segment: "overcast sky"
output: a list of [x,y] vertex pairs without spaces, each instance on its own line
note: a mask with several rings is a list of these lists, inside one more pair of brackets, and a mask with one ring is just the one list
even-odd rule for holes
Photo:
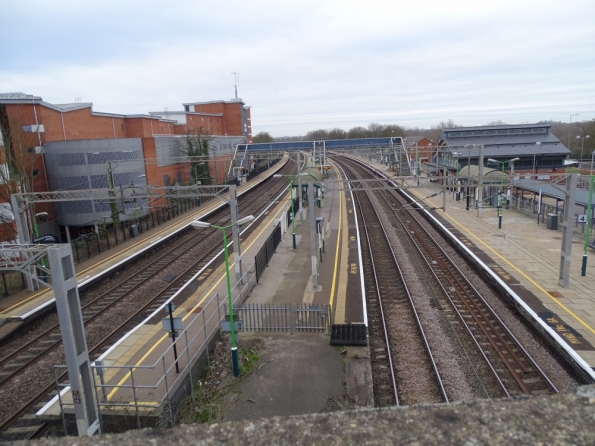
[[459,125],[480,125],[497,120],[514,123],[550,120],[568,122],[571,114],[573,121],[595,119],[595,0],[549,0],[418,0],[409,2],[390,0],[280,0],[158,1],[2,0],[0,7],[0,92],[20,92],[39,96],[51,103],[74,102],[75,96],[92,103],[95,111],[128,114],[162,110],[182,110],[182,103],[234,98],[231,72],[239,72],[238,96],[252,107],[252,134],[268,130],[273,136],[298,135],[320,128],[366,126],[372,122],[424,128],[452,118]]

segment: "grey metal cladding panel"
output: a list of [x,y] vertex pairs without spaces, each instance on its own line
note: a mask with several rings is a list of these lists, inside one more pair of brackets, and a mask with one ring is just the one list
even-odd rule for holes
[[104,152],[114,152],[139,149],[142,151],[142,142],[140,138],[118,138],[114,139],[98,139],[66,141],[58,141],[46,143],[45,148],[47,153],[81,153]]
[[89,178],[86,176],[70,176],[68,177],[60,176],[50,178],[52,179],[51,184],[53,190],[78,190],[89,189]]
[[184,142],[182,137],[160,137],[155,139],[157,162],[158,168],[175,164],[176,160],[172,160],[172,158],[178,158],[187,156],[187,152],[184,147]]
[[105,175],[94,175],[90,176],[92,188],[95,189],[103,188],[103,189],[108,187],[107,174],[103,174]]

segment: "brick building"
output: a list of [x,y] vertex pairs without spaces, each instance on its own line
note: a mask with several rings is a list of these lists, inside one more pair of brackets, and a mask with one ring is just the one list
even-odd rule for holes
[[[127,115],[95,112],[91,103],[51,104],[36,96],[19,93],[0,94],[0,128],[5,148],[2,152],[5,158],[0,161],[0,203],[8,201],[10,193],[30,191],[70,190],[108,188],[108,176],[112,176],[114,186],[187,184],[192,181],[192,163],[179,161],[185,156],[184,141],[188,134],[199,134],[210,138],[211,170],[216,182],[224,181],[227,170],[216,158],[234,151],[236,144],[245,143],[250,136],[249,109],[241,100],[210,102],[206,110],[199,110],[201,103],[185,104],[185,111]],[[61,226],[96,225],[100,217],[110,213],[107,204],[81,201],[54,205],[39,203],[29,214],[30,226],[45,226],[43,230],[58,233]],[[11,239],[9,216],[3,219],[9,226],[0,229],[0,238],[6,241]],[[140,214],[148,213],[151,207],[165,205],[158,201],[140,204]],[[125,209],[123,219],[132,218],[135,210]],[[42,215],[47,222],[37,221],[36,215]],[[139,206],[137,202],[126,206]],[[0,220],[4,213],[0,210]]]

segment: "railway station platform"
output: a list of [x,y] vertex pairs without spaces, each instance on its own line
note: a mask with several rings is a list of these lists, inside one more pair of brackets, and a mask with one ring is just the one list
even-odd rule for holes
[[[302,208],[295,207],[296,250],[293,246],[292,227],[286,216],[291,210],[289,191],[266,211],[261,222],[241,242],[243,275],[232,291],[235,306],[242,303],[250,305],[271,304],[329,308],[323,330],[307,329],[316,332],[300,335],[298,326],[294,335],[269,325],[257,335],[292,336],[290,342],[305,342],[303,336],[322,336],[325,342],[315,342],[318,353],[294,358],[286,355],[274,377],[280,381],[278,388],[283,390],[270,396],[269,402],[272,412],[282,414],[295,413],[296,407],[303,413],[321,411],[330,398],[339,396],[343,388],[343,357],[328,342],[331,319],[339,323],[364,324],[364,313],[360,283],[354,213],[349,211],[351,200],[346,192],[330,191],[324,193],[319,206],[314,203]],[[184,331],[179,334],[174,353],[171,338],[163,331],[162,320],[166,315],[163,310],[156,312],[102,355],[98,371],[102,374],[99,395],[102,412],[114,415],[136,413],[139,419],[163,417],[172,419],[166,402],[178,400],[180,388],[186,395],[199,376],[199,370],[208,360],[209,351],[220,338],[220,323],[227,311],[226,266],[222,264],[199,273],[187,287],[172,297],[176,307],[173,316],[181,319]],[[282,239],[260,280],[255,279],[255,256],[279,224],[283,230]],[[39,417],[57,423],[63,406],[66,412],[72,413],[72,398],[66,389],[60,399],[55,398],[38,412]],[[312,252],[312,235],[320,242],[319,236],[311,232],[310,215],[312,211],[323,223],[324,244]],[[368,368],[359,364],[360,375],[351,379],[363,383],[362,374],[368,373]],[[229,269],[234,278],[235,254],[231,254]],[[312,275],[313,256],[317,266],[316,285]],[[290,383],[285,382],[288,375],[300,377]],[[185,225],[199,216],[193,215],[179,225]],[[339,170],[333,169],[329,177],[340,175]],[[239,332],[239,341],[249,334]],[[302,385],[315,380],[319,385]],[[357,392],[366,394],[366,389],[357,388]],[[320,366],[330,360],[329,367]],[[371,400],[365,395],[362,400]]]
[[[152,249],[154,245],[168,238],[185,229],[192,221],[203,218],[229,202],[222,198],[216,197],[203,204],[203,205],[176,217],[161,225],[144,232],[135,238],[131,238],[117,246],[76,265],[75,269],[79,288],[108,275],[132,259]],[[23,322],[33,318],[47,310],[53,308],[54,297],[51,289],[44,289],[42,285],[39,290],[33,291],[24,290],[2,299],[0,311],[0,340],[19,328]],[[282,160],[250,182],[243,184],[237,188],[237,195],[240,200],[241,195],[273,175],[285,164],[286,160]]]
[[[513,289],[536,314],[552,329],[595,371],[595,266],[595,249],[589,248],[586,275],[581,275],[584,240],[584,233],[575,228],[572,249],[569,286],[564,288],[558,284],[561,257],[562,231],[548,229],[543,217],[537,225],[537,215],[511,208],[503,210],[502,228],[498,228],[498,210],[494,208],[483,208],[481,216],[477,217],[477,210],[473,206],[467,211],[465,200],[456,201],[455,193],[451,191],[447,193],[445,211],[438,210],[431,212],[466,245],[485,259],[494,272]],[[440,190],[438,184],[435,188],[414,188],[407,192],[423,201],[430,207],[442,208],[442,194],[425,199]],[[391,178],[395,175],[385,165],[373,162],[367,158],[355,157]]]

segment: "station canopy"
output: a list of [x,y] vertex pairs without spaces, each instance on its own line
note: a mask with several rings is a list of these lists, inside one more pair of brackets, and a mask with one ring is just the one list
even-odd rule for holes
[[[508,182],[508,174],[504,173],[504,175],[501,170],[485,167],[483,169],[483,184],[491,184],[503,182]],[[479,172],[479,165],[468,165],[470,166],[465,166],[458,171],[457,176],[463,180],[470,178],[471,180],[471,184],[478,184]]]

